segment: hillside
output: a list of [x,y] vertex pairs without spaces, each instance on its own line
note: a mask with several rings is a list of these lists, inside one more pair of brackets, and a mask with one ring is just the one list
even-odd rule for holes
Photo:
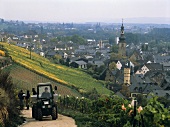
[[10,71],[10,75],[12,78],[14,84],[17,85],[18,90],[23,89],[24,91],[28,90],[32,91],[32,88],[36,88],[36,85],[41,82],[51,82],[54,88],[54,86],[57,86],[58,88],[57,93],[63,96],[64,95],[76,96],[80,97],[81,95],[76,91],[66,86],[60,84],[54,81],[44,77],[45,76],[42,76],[31,71],[19,65],[15,64],[14,64],[10,66],[5,68],[4,71],[10,70],[8,71]]
[[103,83],[94,79],[89,75],[77,69],[74,69],[64,66],[51,63],[49,60],[35,53],[32,53],[32,59],[30,59],[30,52],[27,50],[14,45],[10,45],[6,43],[0,42],[1,46],[2,44],[5,50],[6,49],[14,62],[34,72],[44,76],[47,78],[49,78],[63,85],[68,86],[72,88],[77,88],[79,92],[84,92],[92,90],[94,88],[96,88],[99,93],[102,94],[109,94],[110,92],[109,90],[105,88]]

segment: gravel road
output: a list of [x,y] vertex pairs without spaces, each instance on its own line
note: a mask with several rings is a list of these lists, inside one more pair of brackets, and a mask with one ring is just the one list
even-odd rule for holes
[[31,109],[29,110],[24,110],[23,109],[22,114],[26,119],[26,123],[25,123],[19,127],[77,127],[77,125],[75,123],[74,119],[73,119],[70,117],[64,116],[59,114],[58,117],[58,119],[56,120],[52,120],[51,116],[45,117],[44,116],[42,121],[40,121],[33,119],[31,115],[32,113]]

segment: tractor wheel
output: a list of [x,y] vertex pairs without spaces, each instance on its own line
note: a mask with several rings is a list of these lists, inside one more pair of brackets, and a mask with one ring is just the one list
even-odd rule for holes
[[52,112],[52,120],[56,120],[57,118],[57,116],[56,107],[53,107]]
[[42,111],[39,107],[38,110],[38,116],[37,117],[39,121],[41,121],[43,116],[42,115]]
[[34,104],[32,111],[33,111],[32,114],[33,112],[32,116],[37,120],[38,120],[37,109],[37,108]]
[[58,108],[56,106],[56,119],[58,119]]
[[35,112],[34,114],[35,110],[34,108],[35,108],[33,105],[32,110],[32,118],[35,118]]

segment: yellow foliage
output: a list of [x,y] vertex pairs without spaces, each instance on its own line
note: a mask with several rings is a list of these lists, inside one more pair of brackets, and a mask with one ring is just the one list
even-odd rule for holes
[[5,52],[1,50],[0,49],[0,54],[1,56],[5,56]]

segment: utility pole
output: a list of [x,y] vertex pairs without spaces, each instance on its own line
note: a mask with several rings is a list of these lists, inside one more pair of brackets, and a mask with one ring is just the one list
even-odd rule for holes
[[30,47],[30,60],[31,58],[31,45]]
[[30,59],[32,59],[31,54],[31,50],[32,44],[30,42]]

